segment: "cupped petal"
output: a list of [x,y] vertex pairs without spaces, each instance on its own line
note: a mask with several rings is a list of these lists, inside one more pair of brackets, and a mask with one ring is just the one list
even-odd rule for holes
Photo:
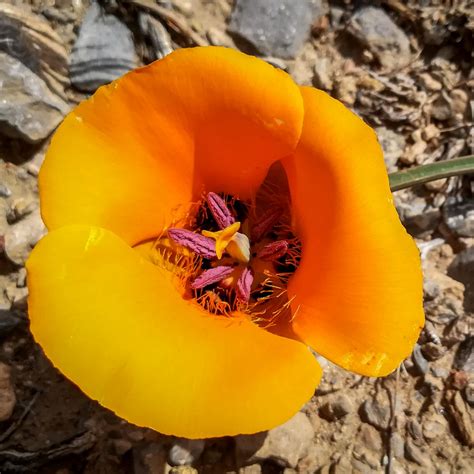
[[97,225],[111,230],[131,244],[156,236],[167,225],[183,217],[190,202],[199,198],[203,189],[226,192],[246,199],[254,194],[271,163],[294,150],[300,136],[303,119],[303,105],[300,91],[288,75],[263,61],[233,50],[217,47],[181,49],[159,61],[131,72],[107,86],[102,87],[89,99],[80,104],[65,120],[54,135],[39,177],[41,203],[43,218],[49,230],[72,224]]
[[50,233],[35,247],[27,264],[29,288],[29,309],[32,333],[55,365],[87,394],[132,423],[153,428],[163,433],[195,438],[257,432],[278,425],[293,415],[312,395],[321,375],[319,366],[307,347],[301,343],[267,333],[240,315],[231,318],[211,316],[194,303],[183,299],[175,289],[167,272],[151,264],[121,239],[107,230],[82,226],[67,226]]
[[402,226],[393,204],[382,153],[374,131],[357,116],[323,92],[310,88],[301,88],[306,112],[301,140],[295,154],[284,161],[289,183],[296,231],[302,241],[303,249],[301,264],[289,284],[289,298],[293,297],[294,329],[300,338],[324,356],[347,369],[364,375],[375,376],[384,375],[394,370],[411,351],[424,321],[422,305],[422,277],[419,254],[414,242]]

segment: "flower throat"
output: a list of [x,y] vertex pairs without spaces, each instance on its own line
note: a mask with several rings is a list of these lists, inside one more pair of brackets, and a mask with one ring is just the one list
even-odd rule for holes
[[274,201],[278,194],[270,196],[264,209],[233,197],[209,192],[201,200],[191,224],[186,228],[171,228],[154,243],[155,263],[160,263],[177,276],[185,297],[193,299],[207,311],[216,315],[230,315],[235,311],[247,313],[256,322],[262,325],[272,325],[280,315],[290,313],[290,302],[286,290],[288,280],[298,266],[301,254],[301,243],[291,231],[288,206]]

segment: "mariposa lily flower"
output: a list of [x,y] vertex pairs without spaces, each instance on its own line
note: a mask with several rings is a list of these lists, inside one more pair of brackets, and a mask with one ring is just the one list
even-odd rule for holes
[[39,177],[41,212],[50,233],[40,241],[27,261],[31,331],[53,363],[87,394],[128,421],[166,433],[192,438],[250,433],[268,429],[286,421],[313,395],[322,372],[309,347],[348,370],[372,377],[391,373],[411,351],[423,324],[421,271],[417,248],[402,226],[393,205],[381,150],[373,130],[336,100],[316,89],[297,86],[288,75],[260,60],[229,49],[210,47],[178,50],[162,60],[136,70],[102,88],[70,113],[54,135]]

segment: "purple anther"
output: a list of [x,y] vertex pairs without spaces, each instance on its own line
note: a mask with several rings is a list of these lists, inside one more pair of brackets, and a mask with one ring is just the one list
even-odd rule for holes
[[274,261],[285,255],[287,253],[289,244],[286,240],[279,240],[266,245],[257,253],[257,257],[265,261]]
[[228,277],[233,272],[234,268],[231,266],[218,266],[213,268],[206,270],[193,281],[191,285],[192,289],[199,289],[218,282]]
[[234,223],[235,219],[232,215],[225,202],[218,194],[211,192],[207,194],[206,200],[210,210],[214,218],[220,229],[224,229]]
[[216,258],[215,240],[197,233],[184,229],[172,228],[167,231],[169,236],[174,242],[187,248],[199,255],[205,258],[210,259]]
[[243,270],[237,282],[236,289],[236,296],[239,301],[247,303],[249,301],[251,292],[251,288],[254,278],[252,270],[248,267]]
[[257,242],[263,238],[274,226],[279,220],[283,213],[282,209],[278,207],[273,207],[267,211],[260,217],[258,221],[253,227],[251,233],[252,241]]

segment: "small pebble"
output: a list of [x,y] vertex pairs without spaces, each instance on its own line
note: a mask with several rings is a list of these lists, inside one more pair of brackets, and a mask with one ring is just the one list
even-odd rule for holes
[[205,445],[205,441],[201,439],[193,440],[182,438],[173,443],[168,455],[168,460],[171,465],[176,466],[190,465],[197,461],[203,452]]
[[429,368],[429,364],[422,354],[420,346],[417,343],[413,351],[412,358],[415,367],[420,375],[426,374]]
[[188,466],[177,466],[179,467],[174,467],[170,469],[169,474],[198,474],[198,470],[192,467]]
[[431,464],[428,456],[418,447],[414,444],[412,440],[408,439],[405,444],[405,455],[408,460],[412,461],[421,466],[425,467]]
[[26,282],[27,274],[26,268],[22,267],[18,272],[17,281],[17,285],[16,283],[17,288],[23,288],[26,286]]
[[431,372],[432,370],[433,375],[438,378],[445,379],[448,377],[449,373],[450,372],[446,369],[441,367],[432,367]]
[[4,184],[0,184],[0,197],[6,198],[10,197],[12,193],[10,189],[5,185]]
[[345,416],[354,410],[353,402],[351,400],[347,395],[338,395],[335,399],[330,401],[322,406],[320,410],[320,416],[325,419],[329,421],[334,421],[339,419]]
[[14,202],[8,211],[6,217],[8,223],[11,224],[15,223],[19,221],[29,214],[31,214],[36,207],[36,204],[33,202],[28,202],[23,199],[19,199]]
[[469,373],[474,373],[474,336],[469,337],[460,344],[456,352],[453,364],[453,366],[455,369]]
[[463,371],[454,371],[451,375],[450,383],[452,387],[453,388],[457,390],[461,390],[465,388],[467,386],[469,378],[467,373]]
[[384,430],[388,428],[391,416],[390,412],[390,408],[388,399],[383,401],[376,399],[367,400],[362,404],[361,411],[361,419],[379,429]]
[[428,417],[423,423],[422,428],[423,436],[428,440],[432,440],[439,437],[445,433],[447,426],[447,422],[445,418],[441,415],[435,413]]
[[469,403],[470,406],[474,406],[474,382],[470,382],[465,388],[465,396],[467,403]]
[[438,360],[440,358],[446,353],[446,350],[442,345],[433,343],[434,342],[428,342],[421,347],[422,354],[426,357],[427,360],[432,361]]
[[123,439],[116,439],[112,441],[113,448],[114,450],[117,455],[121,457],[122,456],[126,453],[132,448],[132,444],[130,441]]

